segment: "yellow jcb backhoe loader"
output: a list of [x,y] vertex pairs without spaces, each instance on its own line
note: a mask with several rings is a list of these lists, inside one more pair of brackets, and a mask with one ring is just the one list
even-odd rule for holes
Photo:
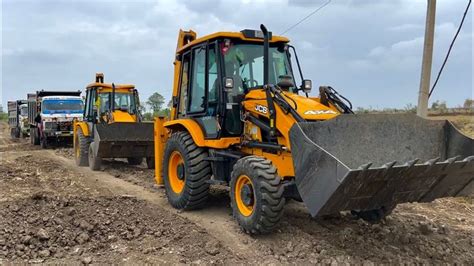
[[[389,214],[397,204],[405,202],[428,202],[438,198],[472,194],[474,186],[474,140],[462,134],[449,121],[431,121],[412,115],[353,115],[350,102],[330,87],[319,87],[320,97],[309,96],[312,85],[310,80],[304,79],[295,49],[286,37],[274,36],[262,25],[260,31],[220,32],[198,38],[194,31],[180,31],[174,65],[175,69],[171,115],[169,120],[161,118],[155,120],[155,177],[158,184],[164,184],[169,202],[174,207],[180,209],[193,209],[205,206],[210,184],[224,184],[230,187],[231,205],[235,219],[246,232],[254,234],[271,232],[279,222],[287,198],[303,201],[312,216],[332,215],[342,211],[351,211],[357,217],[374,223]],[[296,77],[301,81],[300,86],[296,86]]]
[[142,122],[139,107],[139,103],[138,92],[133,85],[117,85],[104,83],[104,77],[102,73],[97,73],[95,82],[86,86],[86,96],[83,121],[74,121],[74,153],[77,166],[88,166],[93,170],[100,170],[102,158],[127,158],[129,164],[134,165],[140,165],[145,157],[147,164],[150,169],[154,168],[153,123]]

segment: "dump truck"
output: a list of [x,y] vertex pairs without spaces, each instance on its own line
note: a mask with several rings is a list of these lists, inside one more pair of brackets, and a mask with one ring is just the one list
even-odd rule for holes
[[74,124],[74,151],[76,164],[79,166],[88,166],[95,171],[101,169],[102,159],[107,158],[126,158],[130,165],[140,165],[145,157],[148,168],[154,169],[153,122],[143,122],[140,110],[140,104],[138,92],[133,85],[125,84],[104,83],[104,75],[97,72],[95,82],[87,85],[86,90],[85,108],[83,113],[84,117],[83,121],[77,120]]
[[28,119],[28,115],[27,100],[17,100],[15,101],[8,101],[8,121],[10,129],[11,137],[14,138],[27,137],[29,133]]
[[39,145],[43,148],[47,148],[51,143],[68,143],[72,142],[73,132],[73,120],[78,119],[82,120],[82,114],[84,106],[80,90],[74,91],[48,91],[43,90],[27,94],[28,108],[28,119],[30,130],[30,140],[32,144]]
[[170,118],[155,118],[155,182],[164,185],[168,201],[174,208],[187,210],[205,207],[211,183],[229,186],[230,202],[234,217],[245,232],[252,234],[269,233],[278,225],[286,199],[302,201],[312,216],[334,215],[348,210],[356,217],[372,222],[378,222],[391,212],[397,204],[408,202],[430,202],[437,198],[471,195],[474,189],[474,140],[464,135],[450,122],[429,120],[410,114],[354,114],[351,102],[330,86],[319,86],[319,97],[311,96],[312,82],[305,78],[295,49],[286,37],[274,36],[261,24],[261,30],[243,30],[239,32],[219,32],[198,38],[194,31],[180,31],[174,64],[174,80]]

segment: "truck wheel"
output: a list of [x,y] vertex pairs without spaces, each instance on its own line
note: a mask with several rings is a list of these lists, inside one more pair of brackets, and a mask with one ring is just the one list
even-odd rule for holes
[[185,132],[178,132],[172,134],[168,141],[164,152],[163,165],[163,179],[166,193],[169,203],[175,208],[189,210],[203,207],[206,203],[209,191],[209,185],[208,181],[212,174],[210,163],[204,159],[208,156],[207,150],[197,147],[189,133]]
[[35,145],[39,145],[40,143],[39,133],[39,129],[35,128],[32,128],[30,131],[30,139],[32,144]]
[[89,164],[88,154],[90,143],[91,142],[89,137],[84,136],[84,135],[81,128],[78,128],[76,132],[77,132],[74,142],[74,149],[75,159],[76,165],[81,166],[88,166]]
[[142,157],[130,157],[128,158],[127,159],[127,160],[130,166],[131,165],[140,165],[142,163],[143,159]]
[[101,167],[102,162],[102,158],[94,156],[94,153],[92,147],[94,144],[94,142],[91,142],[89,146],[88,153],[88,160],[90,169],[94,171],[99,171]]
[[146,162],[148,170],[149,169],[154,169],[155,167],[155,158],[153,157],[146,157]]
[[12,139],[15,138],[15,134],[16,136],[15,132],[15,128],[11,128],[10,131],[10,135]]
[[272,164],[272,162],[264,158],[256,156],[248,156],[238,160],[234,166],[231,176],[230,192],[231,204],[234,216],[244,231],[251,234],[262,234],[271,232],[278,224],[282,216],[285,203],[285,199],[283,195],[284,188],[280,183],[281,180],[277,173],[277,169]]
[[43,149],[47,149],[48,147],[48,141],[46,136],[42,136],[41,138],[41,142],[40,145],[41,143],[41,148]]

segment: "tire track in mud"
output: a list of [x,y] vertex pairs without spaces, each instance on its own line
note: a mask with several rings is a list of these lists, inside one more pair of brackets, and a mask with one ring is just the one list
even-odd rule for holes
[[[474,238],[472,234],[474,218],[472,198],[465,199],[465,203],[456,199],[448,199],[428,204],[412,204],[399,206],[390,217],[380,225],[371,225],[359,220],[354,220],[348,213],[332,219],[313,219],[301,203],[291,202],[285,206],[285,212],[281,224],[272,235],[252,237],[242,233],[231,215],[228,196],[225,190],[214,190],[206,208],[191,212],[180,212],[169,205],[162,189],[156,187],[153,180],[144,180],[151,175],[149,170],[138,168],[119,161],[107,163],[104,171],[94,172],[84,167],[77,167],[68,149],[62,150],[53,150],[27,151],[30,153],[59,162],[69,170],[79,173],[87,179],[88,187],[99,186],[117,195],[129,195],[148,202],[161,209],[184,218],[197,225],[210,235],[221,242],[225,248],[232,251],[236,258],[247,263],[294,263],[298,264],[317,263],[437,263],[456,262],[467,264],[474,262],[474,255],[471,251],[474,246]],[[0,153],[2,157],[6,154],[10,157],[22,153],[8,149],[7,153]],[[456,219],[449,216],[463,213],[461,217]]]
[[164,193],[158,193],[115,177],[107,172],[97,171],[93,171],[86,167],[76,167],[74,160],[57,155],[53,150],[48,150],[41,154],[47,157],[61,162],[67,167],[72,169],[85,175],[91,183],[102,186],[120,195],[125,194],[147,201],[164,210],[171,212],[188,219],[206,229],[206,231],[235,253],[238,258],[251,261],[253,260],[257,261],[261,258],[249,240],[251,237],[242,233],[231,216],[229,215],[230,211],[225,208],[216,208],[211,207],[191,212],[182,212],[171,207],[168,203],[166,197],[163,197]]

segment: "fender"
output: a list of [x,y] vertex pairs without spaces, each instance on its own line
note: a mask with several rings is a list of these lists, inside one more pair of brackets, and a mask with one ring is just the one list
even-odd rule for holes
[[85,137],[86,136],[90,136],[89,128],[87,123],[82,121],[76,121],[75,119],[73,128],[74,132],[74,135],[76,135],[77,128],[79,128],[80,127]]
[[240,137],[231,137],[216,139],[206,139],[202,130],[199,124],[195,121],[191,119],[178,119],[170,121],[164,123],[164,127],[175,131],[186,130],[191,136],[196,145],[200,147],[204,147],[220,149],[225,149],[234,144],[240,143]]

